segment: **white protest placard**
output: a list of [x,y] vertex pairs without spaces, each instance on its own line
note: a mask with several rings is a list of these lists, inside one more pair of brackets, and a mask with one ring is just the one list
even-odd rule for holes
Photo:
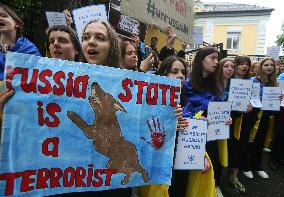
[[105,5],[91,5],[93,6],[89,6],[76,9],[72,11],[73,13],[74,20],[76,27],[77,32],[80,42],[82,42],[82,34],[85,27],[87,23],[93,20],[100,19],[104,21],[107,21],[107,14]]
[[252,90],[250,102],[253,107],[258,108],[262,108],[263,106],[260,99],[260,83],[253,83],[252,88]]
[[118,25],[120,29],[121,29],[128,32],[135,33],[137,35],[141,34],[140,33],[139,26],[140,25],[139,21],[136,20],[129,17],[130,16],[124,15],[122,13],[121,18]]
[[[284,80],[278,80],[278,85],[281,90],[281,94],[283,94],[284,96]],[[284,107],[284,99],[282,99],[281,102],[280,106]]]
[[228,101],[232,101],[232,111],[237,111],[246,112],[250,101],[252,86],[253,81],[252,80],[238,79],[231,79],[230,85],[229,96]]
[[174,168],[175,169],[182,170],[204,169],[204,162],[205,150],[207,131],[207,121],[203,120],[195,119],[189,119],[190,124],[189,125],[184,131],[179,132],[176,153]]
[[263,87],[263,91],[262,100],[263,107],[262,110],[276,111],[280,111],[280,97],[281,91],[279,87]]
[[225,125],[225,122],[230,119],[231,110],[232,102],[209,102],[208,109],[207,117],[209,124],[208,123],[208,128],[207,141],[211,141],[224,139],[228,139],[230,136],[230,125]]
[[121,1],[119,0],[111,0],[110,2],[108,20],[109,22],[116,31],[117,33],[130,38],[133,33],[134,33],[139,36],[140,40],[144,40],[145,38],[147,26],[137,20],[126,15],[121,13],[120,5]]
[[67,25],[66,18],[65,14],[62,12],[51,12],[47,11],[46,14],[47,19],[49,27],[51,27],[55,25]]
[[272,57],[275,61],[279,61],[280,46],[270,46],[272,47],[267,47],[267,56],[268,56]]
[[193,33],[193,44],[203,44],[203,28],[200,26],[194,26]]
[[121,12],[146,24],[150,26],[154,25],[156,27],[164,31],[169,25],[172,26],[178,38],[187,43],[192,44],[193,20],[194,20],[193,7],[193,0],[165,0],[161,1],[153,0],[122,0],[121,3]]

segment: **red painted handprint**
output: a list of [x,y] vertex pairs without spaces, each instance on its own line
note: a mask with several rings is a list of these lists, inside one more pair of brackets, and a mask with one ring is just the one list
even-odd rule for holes
[[[161,125],[158,117],[156,121],[155,120],[154,116],[153,118],[152,116],[153,128],[152,127],[149,120],[147,120],[147,124],[151,134],[151,142],[147,141],[147,143],[154,147],[156,150],[160,149],[163,145],[165,141],[166,134],[165,133],[164,125],[162,125]],[[147,140],[143,137],[140,137],[144,140]],[[162,130],[161,127],[162,126]]]

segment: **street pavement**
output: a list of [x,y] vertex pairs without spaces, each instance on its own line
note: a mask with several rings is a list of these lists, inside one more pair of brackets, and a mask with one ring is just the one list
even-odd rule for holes
[[268,179],[264,179],[259,176],[256,172],[253,172],[254,178],[250,179],[246,177],[240,172],[239,173],[239,179],[241,183],[243,183],[246,188],[246,193],[244,194],[237,193],[233,188],[229,185],[228,180],[230,170],[229,169],[225,169],[223,173],[223,177],[221,189],[224,196],[225,197],[280,197],[284,197],[284,166],[279,166],[278,170],[273,172],[269,166],[269,155],[270,153],[263,152],[263,159],[262,168],[268,173],[269,177]]

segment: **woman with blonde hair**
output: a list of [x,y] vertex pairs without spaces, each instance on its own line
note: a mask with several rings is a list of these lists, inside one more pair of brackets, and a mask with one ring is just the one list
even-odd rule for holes
[[[265,112],[264,110],[260,121],[259,126],[253,141],[252,146],[250,157],[250,167],[252,171],[256,171],[258,175],[262,177],[263,178],[269,178],[268,174],[263,170],[262,169],[260,165],[262,160],[262,155],[264,144],[268,129],[271,115],[275,115],[273,111],[266,110]],[[262,97],[263,89],[263,87],[276,87],[277,85],[276,72],[276,66],[275,61],[271,58],[270,57],[263,59],[260,63],[260,64],[256,77],[250,78],[252,79],[254,83],[260,83],[260,97]]]

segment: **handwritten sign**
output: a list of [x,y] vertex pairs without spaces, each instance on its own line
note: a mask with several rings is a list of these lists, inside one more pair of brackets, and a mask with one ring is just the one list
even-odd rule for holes
[[252,90],[250,102],[253,107],[258,108],[262,108],[263,106],[260,99],[260,83],[253,83],[252,88]]
[[91,5],[93,6],[89,6],[80,8],[73,10],[73,14],[74,20],[76,27],[77,32],[80,42],[82,41],[82,37],[83,31],[87,23],[93,20],[100,19],[104,21],[107,21],[107,14],[105,5]]
[[194,26],[193,33],[193,44],[203,44],[203,28],[200,26]]
[[239,111],[246,112],[250,101],[252,86],[252,80],[236,79],[231,79],[228,102],[229,101],[232,101],[232,111]]
[[170,185],[173,162],[176,124],[174,112],[174,107],[179,103],[180,81],[175,79],[162,77],[115,68],[34,56],[11,52],[7,53],[5,77],[7,87],[16,91],[5,107],[4,118],[2,132],[0,158],[0,196],[12,195],[17,196],[46,196],[62,193],[105,190],[151,184],[165,184]]
[[[281,90],[281,94],[284,95],[284,80],[278,80],[278,85]],[[281,102],[280,106],[284,107],[284,99],[282,99]]]
[[195,119],[189,119],[190,125],[183,131],[179,132],[177,145],[175,162],[174,167],[175,169],[184,170],[203,169],[204,167],[205,146],[206,142],[207,130],[207,121]]
[[262,110],[276,111],[280,111],[280,97],[281,91],[279,87],[263,87],[263,91],[262,100],[263,107]]
[[230,118],[231,108],[232,102],[209,102],[208,109],[208,113],[207,118],[209,123],[208,128],[208,132],[207,141],[211,141],[224,139],[228,139],[230,136],[230,125],[225,125],[225,122],[229,120]]
[[46,15],[49,27],[51,27],[55,25],[67,25],[65,14],[62,12],[46,12]]
[[121,3],[121,12],[144,23],[148,25],[153,25],[164,31],[168,25],[172,26],[178,38],[187,43],[192,44],[192,40],[193,20],[194,19],[193,12],[193,0],[165,0],[161,1],[151,0],[122,0]]
[[120,0],[113,0],[110,2],[109,19],[109,23],[113,26],[117,33],[118,33],[127,37],[131,37],[131,34],[134,33],[139,36],[140,40],[144,40],[146,32],[147,26],[144,24],[139,22],[139,21],[132,18],[128,16],[121,13],[120,10]]
[[270,46],[272,47],[267,47],[267,56],[268,56],[272,57],[275,61],[279,61],[280,46]]

